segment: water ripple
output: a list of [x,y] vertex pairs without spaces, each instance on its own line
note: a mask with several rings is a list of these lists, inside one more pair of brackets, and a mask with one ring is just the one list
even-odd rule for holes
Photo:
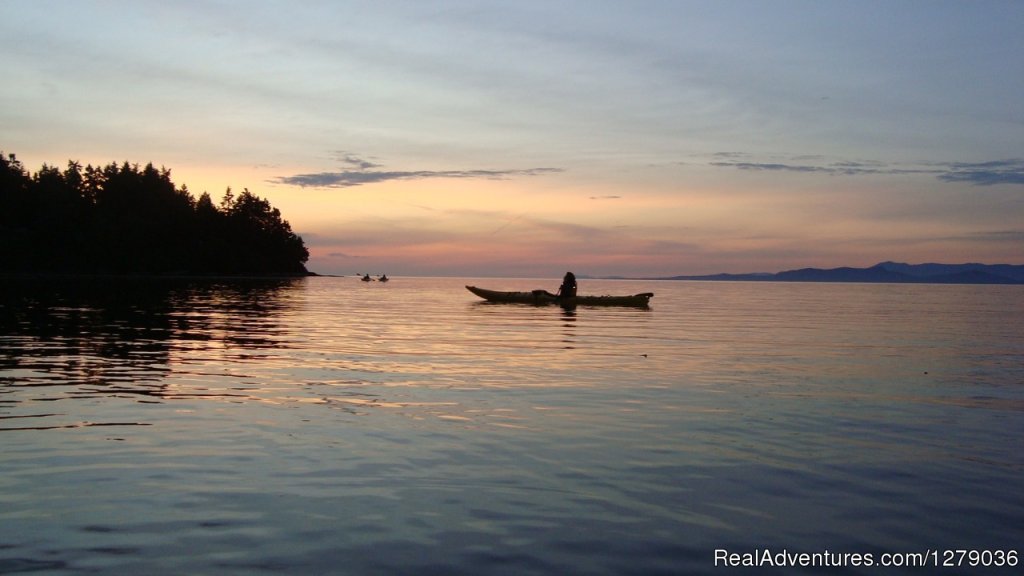
[[[1017,545],[1024,502],[1015,485],[1024,466],[1020,441],[1024,434],[1024,293],[1017,287],[896,286],[585,282],[594,292],[656,292],[649,310],[481,305],[463,289],[464,279],[396,279],[385,285],[340,277],[263,281],[45,281],[0,286],[0,430],[8,441],[0,445],[0,573],[330,573],[342,566],[356,573],[533,574],[628,574],[711,573],[714,548],[865,549]],[[534,280],[490,280],[496,289],[539,288]]]

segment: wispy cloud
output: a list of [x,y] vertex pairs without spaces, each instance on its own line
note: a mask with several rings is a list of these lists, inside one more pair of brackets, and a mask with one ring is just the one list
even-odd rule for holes
[[[964,162],[942,162],[923,165],[902,164],[888,164],[880,162],[840,161],[821,163],[797,162],[814,157],[795,157],[789,161],[777,162],[717,161],[709,162],[711,166],[751,171],[814,173],[837,176],[880,175],[932,175],[945,182],[961,182],[981,186],[1004,184],[1024,184],[1024,159],[1009,159],[974,163]],[[738,158],[744,154],[731,152],[714,154],[715,158]]]
[[718,167],[728,167],[742,170],[761,171],[779,171],[805,173],[817,173],[840,176],[871,175],[880,175],[934,174],[939,176],[947,171],[939,168],[919,168],[888,166],[880,163],[843,161],[830,163],[822,165],[787,163],[728,162],[711,162],[710,165]]
[[982,242],[1001,242],[1018,244],[1024,242],[1024,229],[1020,230],[1002,230],[975,232],[965,236],[961,236],[954,238],[957,240],[964,240]]
[[413,180],[443,178],[503,180],[514,177],[527,177],[562,172],[561,168],[543,167],[520,169],[503,169],[431,170],[402,171],[390,170],[375,170],[383,165],[369,161],[349,152],[341,151],[336,153],[338,161],[346,168],[338,171],[301,174],[279,177],[270,181],[274,183],[303,187],[340,188],[398,180]]
[[367,257],[363,256],[355,255],[337,251],[335,252],[331,252],[326,255],[330,258],[343,259],[364,259]]
[[987,186],[1001,184],[1024,184],[1024,159],[1009,159],[978,163],[950,163],[947,171],[940,175],[939,179],[948,182],[964,182],[981,186]]
[[718,167],[729,167],[744,170],[769,171],[808,172],[815,172],[834,173],[831,169],[826,167],[775,163],[730,162],[711,162],[710,165]]
[[342,150],[333,152],[336,158],[342,164],[350,166],[359,170],[367,170],[371,168],[376,168],[382,165],[364,159],[350,152]]

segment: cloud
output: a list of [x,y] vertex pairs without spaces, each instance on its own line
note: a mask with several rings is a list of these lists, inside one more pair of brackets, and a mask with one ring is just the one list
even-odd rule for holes
[[348,168],[339,171],[302,174],[279,177],[270,181],[274,183],[303,187],[340,188],[398,180],[415,180],[437,178],[483,179],[500,180],[521,176],[537,176],[554,173],[563,172],[561,168],[542,167],[522,169],[508,169],[504,170],[482,169],[433,171],[428,170],[408,171],[372,170],[383,166],[366,160],[348,152],[340,151],[336,153],[338,160]]
[[950,163],[947,171],[937,177],[947,182],[963,182],[981,186],[988,186],[1002,184],[1013,184],[1024,185],[1024,159],[1009,159],[977,163]]
[[816,172],[833,173],[833,170],[826,167],[772,163],[731,162],[713,162],[709,164],[718,167],[730,167],[742,170],[777,171],[808,172]]
[[351,166],[359,170],[366,170],[372,168],[380,167],[381,165],[361,158],[350,152],[339,150],[334,153],[338,161],[349,166]]
[[[819,173],[840,176],[872,175],[940,174],[942,170],[934,168],[903,168],[891,166],[876,162],[839,161],[821,165],[786,163],[729,162],[711,162],[710,165],[718,167],[729,167],[742,170],[761,171],[779,171],[805,173]],[[806,156],[793,159],[812,159]]]
[[[754,162],[720,161],[709,162],[710,166],[752,171],[767,171],[823,174],[837,176],[880,175],[912,175],[919,174],[932,175],[945,182],[961,182],[981,186],[1004,184],[1024,184],[1024,159],[1008,159],[976,163],[958,162],[942,162],[923,165],[893,165],[880,162],[840,161],[822,164],[787,162]],[[737,157],[741,153],[717,153],[715,157]],[[794,157],[793,160],[809,159],[813,157]]]
[[984,242],[1002,242],[1018,244],[1024,242],[1024,230],[998,230],[994,231],[988,231],[976,232],[966,236],[955,237],[956,240],[962,240]]
[[744,152],[734,151],[724,151],[718,152],[712,154],[713,157],[720,158],[727,158],[731,159],[744,158],[749,157],[749,154]]
[[619,199],[623,198],[621,197],[623,196],[615,195],[605,195],[601,196],[590,196],[589,199],[594,200],[618,199]]

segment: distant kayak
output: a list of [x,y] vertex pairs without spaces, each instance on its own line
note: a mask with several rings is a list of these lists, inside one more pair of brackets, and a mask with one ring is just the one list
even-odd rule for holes
[[579,306],[620,306],[647,307],[653,292],[622,296],[602,296],[580,295],[569,298],[559,298],[555,295],[545,290],[521,291],[497,291],[480,288],[473,286],[466,286],[467,290],[489,302],[530,304],[537,305],[559,305],[568,307]]

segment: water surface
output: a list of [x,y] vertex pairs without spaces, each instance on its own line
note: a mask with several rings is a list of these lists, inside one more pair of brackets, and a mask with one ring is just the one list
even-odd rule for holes
[[291,574],[712,574],[715,549],[867,552],[1022,548],[1024,425],[1024,289],[1017,286],[979,286],[582,281],[581,293],[655,292],[650,309],[539,307],[484,304],[461,287],[468,283],[499,289],[554,288],[558,281],[397,278],[385,285],[341,277],[272,281],[120,280],[13,282],[3,288],[0,313],[0,573]]

